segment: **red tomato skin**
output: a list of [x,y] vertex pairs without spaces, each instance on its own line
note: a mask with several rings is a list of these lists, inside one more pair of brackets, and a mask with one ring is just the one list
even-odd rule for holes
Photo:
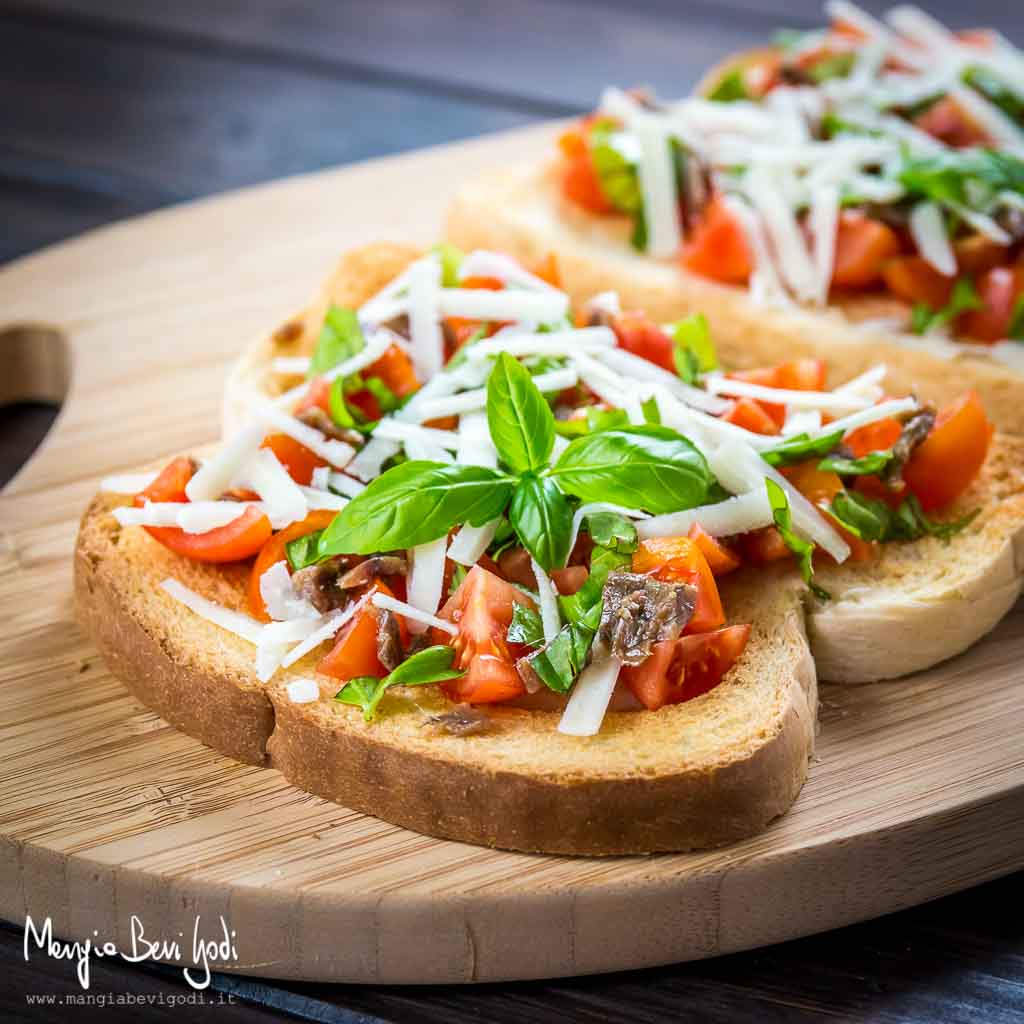
[[317,672],[345,681],[362,676],[373,676],[381,678],[387,674],[387,670],[380,661],[377,653],[378,619],[372,604],[367,603],[341,630],[331,651],[321,659],[316,668]]
[[970,390],[939,411],[934,425],[927,438],[915,448],[903,471],[903,478],[907,486],[917,497],[926,512],[948,506],[967,489],[980,472],[987,455],[994,429],[986,414],[977,391]]
[[312,408],[319,408],[330,416],[330,407],[329,400],[331,384],[324,376],[317,376],[312,379],[296,405],[293,414],[297,416]]
[[603,191],[591,154],[589,150],[567,159],[563,168],[562,187],[565,196],[572,202],[590,213],[601,215],[613,214],[616,210]]
[[[249,508],[234,521],[222,527],[199,534],[190,534],[177,527],[144,527],[150,536],[172,551],[196,561],[217,564],[240,561],[255,555],[272,533],[268,517],[255,508]],[[134,505],[141,507],[148,501],[176,503],[188,502],[185,488],[194,472],[192,460],[181,456],[172,461],[147,488],[134,497]]]
[[703,216],[684,244],[680,258],[683,267],[701,276],[725,283],[736,284],[745,284],[753,270],[753,260],[743,227],[734,217],[720,195],[716,195],[706,207]]
[[957,148],[989,144],[990,140],[983,128],[975,122],[953,97],[944,96],[915,118],[914,123],[917,127],[950,146]]
[[858,458],[877,451],[885,451],[891,448],[899,438],[902,432],[902,425],[896,418],[886,418],[859,428],[847,434],[843,439],[843,444]]
[[622,681],[648,710],[657,710],[664,706],[689,700],[708,692],[718,684],[743,653],[750,636],[751,625],[746,624],[726,627],[715,631],[683,636],[676,640],[664,641],[655,646],[649,658],[638,667],[624,666],[620,675]]
[[783,540],[778,530],[773,526],[769,526],[741,535],[739,542],[744,559],[755,565],[763,565],[790,557],[792,553]]
[[911,304],[921,302],[933,309],[940,309],[948,303],[954,283],[954,278],[944,276],[919,256],[907,256],[893,259],[886,263],[882,270],[883,279],[890,292],[899,298]]
[[900,254],[900,239],[893,229],[856,211],[845,211],[840,214],[831,284],[837,288],[861,289],[873,286],[881,280],[883,265]]
[[705,558],[713,574],[717,577],[728,574],[738,568],[741,564],[741,559],[738,553],[732,548],[726,545],[705,531],[698,523],[694,523],[687,536],[697,544]]
[[259,581],[264,572],[274,564],[283,560],[287,562],[286,545],[289,541],[327,527],[337,513],[330,510],[314,510],[301,522],[291,524],[271,537],[263,546],[258,553],[251,571],[247,592],[247,602],[250,614],[259,620],[265,622],[271,621],[259,589]]
[[1024,293],[1024,268],[1019,267],[997,267],[980,275],[976,285],[979,296],[983,304],[982,308],[970,311],[957,318],[956,327],[958,335],[983,342],[990,343],[1007,338],[1017,302]]
[[633,554],[632,565],[633,572],[649,574],[664,582],[689,583],[697,589],[697,597],[693,615],[684,632],[699,633],[721,626],[726,619],[714,575],[698,544],[687,536],[650,538],[642,542]]
[[613,325],[618,347],[663,368],[671,373],[676,374],[675,357],[675,348],[673,340],[652,321],[642,313],[625,313],[615,318]]
[[381,357],[364,371],[365,377],[376,377],[399,398],[407,397],[419,389],[420,383],[414,370],[412,361],[405,351],[396,345],[391,345]]
[[732,402],[729,408],[720,418],[752,432],[764,435],[777,435],[781,428],[777,415],[773,417],[772,412],[779,407],[748,398],[740,398]]
[[280,433],[272,433],[265,438],[261,447],[271,450],[295,482],[301,485],[307,485],[311,482],[313,471],[317,468],[326,466],[327,462],[288,435]]

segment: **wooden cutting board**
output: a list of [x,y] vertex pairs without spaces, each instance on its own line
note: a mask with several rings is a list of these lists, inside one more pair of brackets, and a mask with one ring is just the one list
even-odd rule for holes
[[366,982],[459,982],[561,976],[653,965],[745,949],[840,926],[942,895],[1024,867],[1024,696],[1019,688],[1024,654],[1024,617],[1020,608],[972,652],[906,682],[823,690],[819,748],[805,789],[791,812],[761,836],[724,850],[700,854],[588,860],[504,853],[423,837],[324,802],[288,786],[275,771],[236,764],[173,730],[130,698],[79,633],[71,609],[71,554],[79,516],[101,478],[216,437],[219,390],[229,362],[244,344],[305,301],[343,248],[377,239],[434,240],[456,184],[494,166],[542,154],[551,129],[534,129],[275,183],[118,224],[19,261],[0,272],[0,354],[6,368],[0,398],[61,394],[71,370],[64,410],[40,450],[0,498],[0,915],[17,924],[50,916],[57,936],[110,940],[127,950],[133,914],[149,936],[180,939],[186,960],[196,914],[210,937],[221,914],[235,932],[236,970],[273,977]]

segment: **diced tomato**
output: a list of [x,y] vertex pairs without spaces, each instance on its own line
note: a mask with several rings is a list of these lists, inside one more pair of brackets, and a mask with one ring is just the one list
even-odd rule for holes
[[900,240],[895,231],[880,221],[872,219],[860,212],[848,210],[841,213],[837,230],[832,285],[838,288],[863,288],[872,286],[881,279],[883,266],[900,253]]
[[[197,561],[212,563],[224,563],[244,560],[257,553],[272,533],[270,523],[266,515],[254,507],[249,507],[236,519],[222,527],[198,534],[192,534],[176,527],[144,527],[151,536],[170,550]],[[180,457],[173,460],[146,489],[135,496],[134,505],[141,507],[148,502],[187,503],[185,488],[195,470],[191,459]]]
[[993,342],[1007,338],[1017,304],[1024,292],[1024,266],[998,267],[979,275],[976,284],[977,292],[983,304],[982,308],[970,311],[960,316],[956,322],[956,330],[959,335],[986,342]]
[[652,321],[642,313],[628,312],[615,318],[612,325],[615,333],[618,346],[627,351],[659,366],[675,374],[674,341]]
[[501,578],[532,590],[536,588],[536,580],[532,568],[530,555],[524,548],[518,546],[509,548],[502,552],[498,559],[498,563]]
[[376,377],[399,398],[403,398],[415,392],[420,386],[412,361],[405,351],[397,345],[391,345],[382,356],[364,371],[365,377]]
[[589,212],[601,215],[615,212],[615,208],[604,193],[589,148],[585,148],[583,152],[566,159],[562,179],[563,192],[568,199]]
[[773,417],[767,408],[767,404],[750,398],[739,398],[732,403],[725,413],[721,415],[721,419],[758,434],[771,435],[778,434],[781,428],[777,418]]
[[741,565],[741,559],[737,552],[705,531],[698,523],[694,523],[687,536],[697,544],[705,558],[712,572],[716,577],[721,576],[733,571]]
[[473,703],[489,703],[509,700],[524,694],[525,688],[516,668],[516,661],[527,652],[524,646],[507,642],[507,633],[516,603],[532,607],[532,603],[514,587],[476,564],[469,572],[456,592],[446,603],[438,615],[458,626],[458,633],[454,638],[439,629],[431,631],[434,643],[451,643],[456,652],[455,663],[466,675],[441,684],[450,700]]
[[195,465],[190,458],[182,456],[173,459],[147,487],[134,497],[134,504],[141,507],[148,501],[164,503],[179,503],[188,501],[185,489],[195,471]]
[[832,31],[839,35],[850,38],[855,41],[863,41],[866,37],[862,29],[852,23],[841,18],[835,18],[832,22],[831,27]]
[[947,95],[938,100],[915,118],[914,123],[917,127],[950,146],[957,148],[989,144],[991,140],[985,131],[952,96]]
[[777,387],[793,390],[822,391],[825,387],[827,368],[824,360],[807,357],[778,364],[775,368]]
[[589,575],[589,571],[585,566],[575,565],[551,571],[550,576],[560,595],[567,596],[577,593],[585,583]]
[[716,628],[724,623],[725,618],[720,597],[713,573],[699,545],[693,540],[685,536],[651,538],[641,542],[632,558],[632,570],[637,573],[652,574],[655,578],[664,582],[688,583],[695,587],[697,594],[693,616],[685,629],[686,633],[697,633]]
[[742,284],[747,281],[753,269],[753,261],[743,226],[736,220],[720,196],[716,195],[706,207],[702,218],[691,232],[682,249],[681,262],[684,267],[702,276],[726,283]]
[[944,507],[961,495],[976,477],[983,466],[994,431],[977,392],[972,389],[941,409],[927,438],[915,448],[903,471],[903,479],[926,511]]
[[890,450],[899,438],[902,432],[902,426],[899,420],[890,417],[866,425],[848,433],[843,439],[843,443],[857,459],[873,452]]
[[[374,676],[380,678],[386,675],[388,670],[380,661],[378,651],[379,611],[369,600],[342,628],[330,652],[321,659],[316,668],[317,672],[345,681],[362,676]],[[390,595],[390,590],[382,583],[378,582],[373,585],[377,591]]]
[[897,297],[909,303],[924,303],[933,309],[940,309],[948,303],[953,287],[954,279],[941,274],[918,255],[894,258],[884,265],[882,272],[886,287]]
[[295,482],[302,485],[308,485],[312,478],[312,474],[315,469],[328,464],[313,452],[288,435],[280,433],[267,435],[261,446],[270,449],[281,463]]
[[646,708],[650,710],[692,699],[713,689],[742,655],[750,636],[751,625],[745,624],[687,636],[657,644],[647,660],[637,667],[624,666],[619,677]]
[[818,459],[813,459],[783,468],[780,472],[813,504],[818,505],[823,504],[828,505],[836,495],[844,489],[842,482],[838,475],[832,472],[818,470]]
[[778,530],[773,526],[769,526],[743,534],[740,538],[740,546],[745,560],[757,565],[762,565],[789,557],[793,554],[783,540]]
[[314,510],[302,521],[291,524],[268,539],[259,552],[251,570],[247,594],[247,601],[250,613],[253,617],[265,622],[270,621],[259,587],[259,581],[264,572],[279,561],[287,561],[286,546],[288,542],[329,526],[337,513],[332,510]]
[[980,49],[990,49],[994,47],[997,39],[996,35],[992,30],[975,28],[959,30],[954,33],[960,41],[968,45],[976,47]]
[[305,392],[295,407],[294,415],[298,416],[302,413],[312,408],[319,408],[330,416],[330,409],[329,398],[332,384],[324,376],[316,376],[310,382]]
[[484,275],[471,275],[461,280],[459,284],[459,288],[470,289],[491,290],[495,291],[504,289],[504,283],[499,277]]

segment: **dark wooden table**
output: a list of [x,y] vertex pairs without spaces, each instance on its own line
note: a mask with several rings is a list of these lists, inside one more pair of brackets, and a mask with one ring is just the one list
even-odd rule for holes
[[[174,202],[290,174],[564,115],[588,108],[605,82],[650,83],[667,95],[685,92],[709,63],[731,51],[755,44],[777,27],[808,27],[818,21],[817,4],[790,0],[552,0],[349,0],[41,0],[0,2],[0,263],[86,229]],[[922,907],[827,935],[713,961],[592,978],[460,988],[327,986],[216,976],[205,1007],[219,1020],[412,1021],[765,1021],[831,1019],[885,1021],[1024,1021],[1024,875],[1017,875]],[[147,1008],[68,1009],[59,998],[81,992],[67,963],[22,962],[20,929],[0,925],[0,1019],[66,1021],[73,1014],[116,1019],[191,1020],[202,1012],[169,1002],[190,992],[176,969],[103,964],[94,966],[92,992],[163,998]],[[0,410],[0,485],[11,476],[46,432],[54,410],[23,402]],[[1024,7],[1001,0],[931,0],[930,9],[954,26],[994,24],[1019,43],[1024,42]],[[56,996],[53,1005],[28,1008],[27,994]]]

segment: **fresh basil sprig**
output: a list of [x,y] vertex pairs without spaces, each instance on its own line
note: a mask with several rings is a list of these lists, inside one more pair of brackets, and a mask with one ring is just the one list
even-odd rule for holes
[[385,677],[363,676],[352,679],[334,696],[336,701],[361,707],[365,722],[374,720],[381,698],[389,687],[398,685],[405,686],[428,685],[463,676],[463,671],[452,668],[455,652],[454,648],[446,645],[436,645],[428,648],[411,656]]
[[322,535],[318,547],[320,558],[343,553],[366,554],[418,546],[444,536],[454,525],[464,523],[478,527],[500,516],[511,497],[514,481],[501,471],[480,466],[459,465],[413,460],[395,466],[372,482],[338,514]]
[[528,370],[514,358],[503,352],[498,357],[487,381],[487,417],[491,438],[502,460],[517,474],[540,470],[547,465],[554,445],[554,418],[549,406],[534,383]]
[[716,351],[711,339],[708,322],[704,314],[698,313],[677,321],[669,327],[669,331],[674,343],[674,355],[677,374],[687,383],[696,385],[701,374],[715,369],[718,364]]
[[585,517],[587,531],[595,545],[611,549],[617,553],[630,554],[636,550],[639,542],[636,527],[632,521],[619,513],[606,511],[602,512],[592,512]]
[[657,514],[698,506],[705,502],[712,477],[703,454],[689,441],[673,430],[660,426],[648,425],[610,430],[584,436],[570,443],[550,472],[561,488],[584,502],[606,502],[631,507],[640,507]]
[[513,616],[507,631],[507,638],[509,642],[522,644],[534,647],[541,646],[544,641],[543,624],[539,613],[526,605],[516,602],[513,607]]
[[805,461],[811,458],[828,455],[841,443],[843,432],[837,431],[828,435],[812,438],[805,432],[789,438],[775,447],[761,451],[761,455],[765,462],[774,467],[782,467]]
[[979,513],[979,508],[954,521],[936,521],[925,515],[916,496],[906,497],[895,510],[882,500],[868,497],[856,491],[842,491],[835,496],[828,510],[831,516],[850,533],[862,540],[870,542],[909,541],[931,536],[946,540],[965,529]]
[[332,305],[328,310],[315,348],[310,361],[308,376],[312,377],[324,373],[362,350],[365,345],[365,340],[355,311],[345,307]]
[[816,545],[797,534],[793,529],[791,512],[788,497],[784,489],[772,479],[766,478],[765,482],[774,522],[785,544],[797,557],[802,577],[814,595],[821,600],[829,600],[831,595],[814,582],[813,553]]
[[586,406],[583,415],[575,416],[571,419],[555,420],[555,430],[558,435],[568,438],[581,437],[587,434],[618,427],[624,427],[629,425],[629,418],[625,411],[620,409],[601,409],[595,406]]
[[573,512],[567,498],[551,479],[538,477],[529,472],[522,477],[514,490],[508,512],[508,518],[521,542],[530,554],[545,571],[563,566],[569,554],[569,542],[571,538]]

